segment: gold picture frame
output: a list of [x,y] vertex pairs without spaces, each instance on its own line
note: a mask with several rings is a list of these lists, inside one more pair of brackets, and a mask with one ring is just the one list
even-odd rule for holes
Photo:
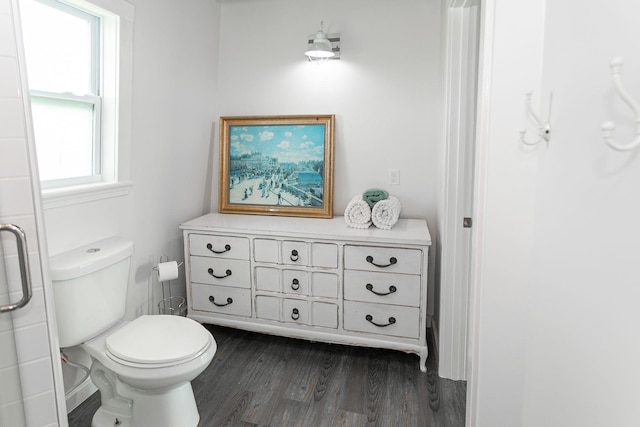
[[335,115],[304,115],[300,116],[270,116],[220,117],[220,143],[219,212],[249,214],[325,218],[333,218],[334,139]]

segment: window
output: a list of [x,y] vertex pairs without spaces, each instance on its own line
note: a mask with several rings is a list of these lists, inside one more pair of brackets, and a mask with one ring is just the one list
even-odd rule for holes
[[36,146],[40,176],[43,188],[47,188],[101,181],[102,154],[101,135],[101,86],[100,45],[101,21],[99,17],[54,0],[24,0],[21,5],[23,28]]
[[88,189],[94,189],[125,182],[128,187],[129,172],[119,169],[118,161],[129,164],[128,156],[130,152],[130,119],[119,115],[124,103],[124,111],[130,111],[130,83],[122,84],[123,79],[131,79],[131,62],[130,49],[133,15],[133,5],[121,0],[20,0],[22,27],[39,173],[46,207],[47,195],[73,191],[86,194]]

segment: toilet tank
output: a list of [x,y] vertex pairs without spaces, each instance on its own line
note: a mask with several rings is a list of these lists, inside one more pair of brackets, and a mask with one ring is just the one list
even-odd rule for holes
[[50,270],[54,294],[56,318],[60,347],[75,346],[95,337],[115,324],[123,318],[125,313],[130,261],[133,250],[133,242],[117,237],[111,237],[55,256],[50,259]]

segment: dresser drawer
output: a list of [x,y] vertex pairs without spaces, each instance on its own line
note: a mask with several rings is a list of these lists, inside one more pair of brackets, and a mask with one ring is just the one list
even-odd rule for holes
[[338,247],[336,244],[322,243],[311,243],[311,264],[313,267],[328,268],[338,268]]
[[292,270],[258,266],[255,270],[256,289],[262,291],[278,292],[282,293],[298,295],[309,295],[309,273],[301,270]]
[[312,305],[311,313],[312,317],[311,324],[315,326],[337,329],[338,325],[338,306],[334,304],[319,302],[316,301],[311,303]]
[[259,319],[272,320],[290,323],[304,324],[308,325],[310,320],[309,313],[309,304],[306,300],[290,299],[283,299],[273,296],[258,295],[256,298],[256,315]]
[[211,256],[216,257],[249,260],[249,239],[236,237],[210,235],[190,234],[189,236],[190,254],[200,256]]
[[422,251],[417,249],[409,249],[382,247],[354,246],[345,246],[344,251],[344,259],[345,269],[412,274],[420,274],[422,265]]
[[295,266],[306,267],[308,266],[322,268],[329,268],[333,269],[338,268],[338,245],[331,243],[309,243],[302,241],[296,241],[288,240],[280,241],[272,239],[254,239],[254,258],[257,262]]
[[270,267],[255,267],[255,279],[256,289],[260,291],[281,292],[281,282],[280,278],[281,274],[279,269]]
[[276,297],[272,296],[257,295],[256,298],[256,318],[261,319],[279,321],[280,319],[280,305],[281,299]]
[[254,247],[254,257],[255,261],[275,264],[279,264],[279,243],[277,240],[269,239],[254,239],[253,243]]
[[282,304],[282,316],[281,320],[284,322],[302,324],[309,324],[309,315],[308,302],[304,300],[290,299],[283,299]]
[[420,303],[421,289],[421,277],[417,275],[379,273],[355,270],[346,270],[344,273],[344,298],[348,300],[419,307]]
[[250,317],[251,315],[251,293],[249,289],[191,283],[191,293],[192,307],[194,310]]
[[282,241],[282,263],[286,265],[293,265],[306,266],[309,264],[308,259],[308,251],[306,242],[292,241]]
[[[323,268],[338,268],[338,247],[336,244],[314,243],[307,244],[306,242],[288,241],[282,241],[282,263],[286,265],[292,265],[307,266]],[[309,257],[309,250],[311,255]]]
[[412,338],[416,339],[420,337],[420,309],[413,307],[408,307],[347,301],[344,301],[344,329],[346,330],[399,337]]
[[288,294],[303,295],[308,295],[309,291],[309,287],[308,274],[306,271],[296,270],[290,270],[284,269],[282,273],[283,292]]
[[247,288],[251,288],[250,273],[250,262],[245,260],[225,259],[194,256],[190,257],[191,263],[191,281],[200,283]]
[[315,297],[322,297],[336,299],[338,298],[339,280],[338,274],[321,272],[311,272],[311,295]]

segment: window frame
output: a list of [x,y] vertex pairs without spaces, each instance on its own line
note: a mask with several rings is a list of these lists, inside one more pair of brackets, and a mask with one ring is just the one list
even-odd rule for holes
[[39,98],[63,104],[90,105],[92,112],[92,133],[90,142],[92,155],[90,167],[91,172],[89,175],[65,177],[65,178],[41,180],[41,188],[45,190],[101,182],[103,179],[102,175],[103,163],[102,124],[103,119],[102,110],[102,71],[103,63],[101,59],[103,50],[102,23],[103,17],[90,12],[78,5],[72,5],[59,0],[31,0],[84,21],[89,25],[89,44],[90,48],[89,81],[88,93],[79,94],[68,92],[63,92],[34,89],[30,89],[30,99]]
[[101,59],[105,62],[101,65],[102,81],[101,95],[102,99],[101,107],[102,123],[101,131],[102,159],[102,178],[100,182],[42,189],[43,209],[49,209],[128,195],[133,185],[131,181],[132,86],[133,70],[133,26],[135,15],[135,6],[125,0],[59,0],[64,3],[81,9],[102,18],[101,39]]

